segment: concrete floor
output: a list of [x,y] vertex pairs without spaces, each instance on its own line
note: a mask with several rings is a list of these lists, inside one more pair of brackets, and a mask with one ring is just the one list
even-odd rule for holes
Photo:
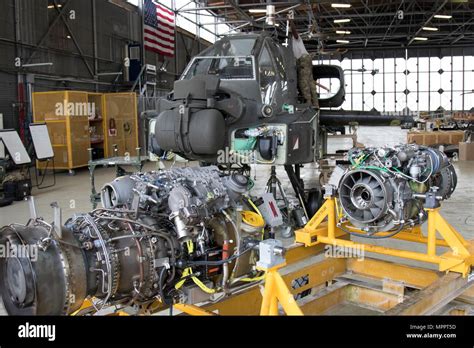
[[[56,201],[63,209],[63,221],[75,213],[84,212],[91,210],[91,205],[89,199],[90,191],[89,174],[87,169],[79,169],[74,176],[69,176],[65,173],[58,173],[57,178],[57,183],[55,187],[43,190],[34,190],[33,193],[36,199],[38,214],[48,221],[52,220],[52,210],[49,205]],[[459,179],[457,188],[451,199],[443,203],[442,212],[449,222],[468,239],[474,239],[474,188],[472,184],[474,177],[474,161],[455,163]],[[406,142],[406,131],[396,127],[361,127],[358,132],[359,142],[369,146],[393,145]],[[26,223],[29,217],[28,206],[26,202],[17,202],[10,206],[0,209],[0,226],[16,223]],[[269,176],[269,167],[259,167],[251,172],[256,179],[255,195],[261,193]],[[98,189],[114,178],[114,168],[101,168],[96,171],[96,185]],[[418,251],[424,250],[419,246],[415,246],[399,241],[390,240],[386,241],[376,241],[377,244],[395,247],[405,247]],[[311,183],[315,181],[320,175],[314,166],[307,165],[302,172],[303,178]],[[338,148],[351,148],[351,141],[334,140],[329,143],[329,152],[335,152]],[[278,173],[286,192],[291,193],[292,191],[285,173],[279,168]],[[152,170],[156,168],[155,163],[149,163],[145,166],[145,170]],[[1,307],[0,314],[3,314]]]

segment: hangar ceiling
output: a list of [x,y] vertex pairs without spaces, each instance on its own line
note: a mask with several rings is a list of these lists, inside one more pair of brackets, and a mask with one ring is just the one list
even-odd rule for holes
[[[200,6],[195,11],[203,10],[211,11],[225,20],[226,23],[242,31],[249,31],[265,27],[265,9],[267,4],[275,4],[276,12],[277,30],[283,35],[285,28],[287,9],[295,9],[295,22],[300,33],[305,34],[308,49],[312,51],[321,50],[344,50],[358,51],[380,49],[467,47],[472,47],[474,43],[474,2],[466,0],[439,0],[435,1],[417,0],[360,0],[280,1],[234,0],[221,1],[215,0],[196,1]],[[267,31],[272,29],[266,26]]]

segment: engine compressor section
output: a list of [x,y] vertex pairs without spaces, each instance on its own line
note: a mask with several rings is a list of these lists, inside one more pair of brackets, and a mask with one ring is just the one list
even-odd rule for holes
[[352,166],[346,170],[336,170],[331,180],[337,188],[339,202],[343,212],[343,221],[339,221],[339,226],[344,229],[344,221],[348,222],[354,227],[364,232],[363,236],[377,238],[377,232],[391,232],[383,238],[392,236],[404,229],[419,225],[426,221],[427,215],[424,206],[423,195],[430,191],[435,192],[437,197],[442,200],[449,198],[456,188],[457,180],[456,172],[444,153],[438,150],[413,144],[390,147],[358,149],[350,150],[349,157]]
[[[98,310],[109,305],[129,306],[147,304],[159,299],[167,305],[174,302],[197,303],[231,293],[235,287],[242,287],[241,278],[252,279],[259,276],[256,266],[256,247],[262,238],[263,223],[256,218],[250,219],[254,222],[247,225],[249,211],[245,211],[248,179],[240,174],[224,175],[215,167],[183,168],[156,172],[141,173],[119,178],[108,184],[102,190],[102,208],[72,217],[59,229],[39,218],[32,219],[25,225],[9,225],[0,231],[0,245],[6,248],[37,247],[39,251],[34,258],[29,255],[0,259],[1,293],[7,312],[12,315],[66,315],[78,310],[86,298],[98,299],[95,304]],[[247,220],[241,217],[247,214]]]

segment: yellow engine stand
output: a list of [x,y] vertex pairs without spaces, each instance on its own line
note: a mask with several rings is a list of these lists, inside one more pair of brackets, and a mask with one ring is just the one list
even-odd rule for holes
[[[346,248],[359,250],[425,262],[438,264],[440,271],[448,271],[460,273],[465,277],[469,274],[474,263],[474,246],[473,241],[466,241],[440,214],[440,208],[426,210],[428,214],[428,236],[424,237],[419,226],[408,230],[403,230],[392,238],[426,244],[426,253],[396,249],[356,242],[340,238],[348,234],[337,227],[336,217],[338,213],[337,204],[335,197],[329,197],[320,209],[313,217],[304,228],[295,232],[296,242],[304,243],[306,247],[321,243]],[[441,255],[436,254],[436,246],[450,247],[450,251]],[[364,234],[365,232],[351,228],[356,234]],[[441,235],[442,239],[437,239],[437,232]]]
[[278,303],[279,301],[287,315],[302,316],[303,313],[297,304],[294,298],[280,274],[278,272],[279,269],[285,266],[285,264],[281,264],[266,271],[265,284],[260,315],[265,316],[275,316],[279,315],[278,308]]

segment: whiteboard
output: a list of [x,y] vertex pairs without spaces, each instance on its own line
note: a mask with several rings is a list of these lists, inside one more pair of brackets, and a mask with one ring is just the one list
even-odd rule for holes
[[30,124],[29,127],[33,143],[36,155],[38,160],[43,160],[50,159],[54,157],[54,153],[48,131],[47,124]]
[[6,148],[13,160],[16,165],[20,165],[27,164],[31,163],[31,159],[28,154],[26,149],[21,140],[16,130],[0,130],[0,138],[3,142]]

